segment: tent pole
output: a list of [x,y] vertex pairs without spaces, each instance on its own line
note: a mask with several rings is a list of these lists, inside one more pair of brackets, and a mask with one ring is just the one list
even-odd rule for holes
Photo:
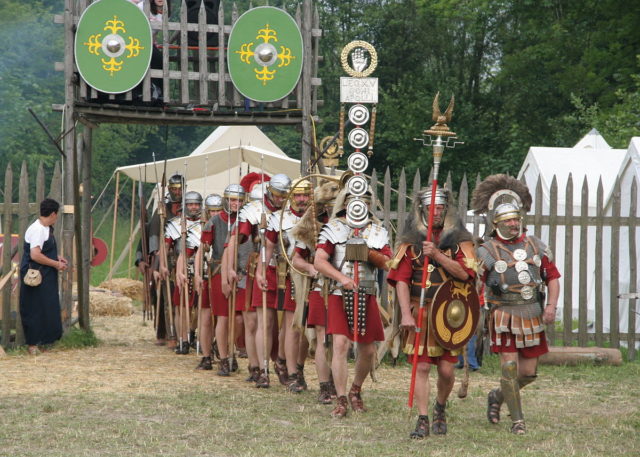
[[116,183],[115,198],[113,220],[112,232],[111,245],[110,258],[108,280],[112,279],[113,270],[112,272],[115,247],[115,235],[117,224],[118,201],[119,197],[119,182],[120,174],[119,171],[116,175]]
[[[132,200],[131,198],[132,203],[131,207],[130,224],[130,234],[129,239],[131,240],[133,236],[134,217],[135,207],[135,181],[132,181]],[[133,249],[130,248],[129,251],[128,262],[127,277],[131,280],[132,258],[132,253]],[[146,258],[144,261],[146,262]]]

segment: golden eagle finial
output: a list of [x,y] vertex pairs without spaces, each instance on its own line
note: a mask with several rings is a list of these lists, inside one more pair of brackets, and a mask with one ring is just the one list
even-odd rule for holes
[[437,92],[432,105],[433,109],[432,120],[437,123],[424,132],[429,135],[453,136],[456,134],[450,131],[447,123],[451,122],[454,105],[454,96],[452,96],[444,115],[441,113],[439,103],[439,92]]

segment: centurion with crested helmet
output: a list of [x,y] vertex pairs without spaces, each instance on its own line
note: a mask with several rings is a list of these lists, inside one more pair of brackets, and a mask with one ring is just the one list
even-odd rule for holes
[[[490,328],[492,352],[500,353],[502,368],[500,387],[489,392],[487,417],[490,423],[499,423],[501,404],[506,401],[512,421],[511,432],[522,435],[526,431],[520,398],[520,389],[536,379],[537,358],[548,351],[543,325],[554,323],[559,290],[560,274],[553,262],[551,253],[545,244],[535,236],[527,235],[523,223],[523,217],[530,208],[532,199],[525,184],[510,176],[499,174],[487,177],[474,191],[472,205],[477,214],[485,214],[489,239],[478,250],[478,257],[482,263],[486,302],[491,308]],[[548,294],[545,301],[545,284]]]
[[[428,413],[430,388],[429,383],[429,373],[431,365],[438,365],[438,390],[434,407],[432,428],[433,434],[447,434],[445,407],[455,380],[454,367],[458,355],[475,330],[479,312],[479,303],[474,283],[477,267],[472,235],[465,229],[449,190],[437,187],[433,196],[433,187],[421,189],[413,200],[413,209],[404,231],[399,238],[387,282],[395,287],[401,311],[401,327],[407,331],[404,349],[408,355],[418,351],[415,389],[419,416],[415,430],[411,434],[411,438],[424,438],[430,433]],[[425,294],[426,311],[423,315],[422,322],[418,322],[420,294]],[[428,276],[423,290],[421,279],[426,267]],[[426,240],[431,218],[432,241]],[[415,346],[417,328],[424,330],[419,332],[418,347]]]

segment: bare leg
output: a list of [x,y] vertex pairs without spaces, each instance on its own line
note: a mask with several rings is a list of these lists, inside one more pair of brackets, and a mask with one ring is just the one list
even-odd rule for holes
[[211,308],[202,308],[200,311],[200,329],[198,333],[198,336],[200,344],[200,348],[204,357],[211,357],[212,335],[212,329]]
[[367,344],[358,343],[358,355],[355,367],[355,375],[353,383],[360,387],[368,375],[373,365],[373,358],[376,351],[374,343],[365,343]]
[[437,370],[438,371],[437,388],[438,389],[436,399],[439,404],[445,405],[450,393],[453,388],[455,381],[454,364],[444,360],[441,360],[438,365]]
[[257,321],[257,313],[254,311],[243,311],[243,317],[245,328],[245,344],[250,368],[251,367],[259,367],[259,361],[256,343]]
[[348,371],[347,354],[350,343],[348,339],[345,335],[335,334],[333,336],[333,356],[331,365],[334,382],[336,387],[337,396],[346,396],[347,390]]
[[295,374],[297,370],[296,364],[298,359],[300,340],[300,333],[294,329],[292,325],[293,321],[294,313],[290,311],[284,311],[284,321],[282,327],[281,335],[284,334],[284,350],[287,367],[289,374]]
[[325,327],[321,326],[315,326],[317,344],[316,345],[315,358],[314,358],[319,382],[328,382],[330,377],[330,367],[327,361],[326,354],[326,350],[324,344],[323,344],[325,332]]
[[218,316],[215,330],[216,340],[218,344],[218,349],[221,359],[227,359],[229,354],[228,345],[228,317],[224,316]]
[[415,391],[414,392],[419,415],[425,416],[428,415],[428,408],[430,392],[430,383],[429,376],[431,365],[425,362],[419,362],[416,371]]

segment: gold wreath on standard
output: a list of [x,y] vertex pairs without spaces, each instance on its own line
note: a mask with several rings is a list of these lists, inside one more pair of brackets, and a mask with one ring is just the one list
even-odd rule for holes
[[[374,47],[370,43],[360,40],[356,40],[347,44],[343,49],[341,53],[341,64],[344,71],[350,76],[358,78],[368,77],[376,69],[378,61],[377,53]],[[371,60],[367,68],[363,71],[356,71],[349,63],[348,59],[350,52],[359,47],[363,48],[369,52]]]

